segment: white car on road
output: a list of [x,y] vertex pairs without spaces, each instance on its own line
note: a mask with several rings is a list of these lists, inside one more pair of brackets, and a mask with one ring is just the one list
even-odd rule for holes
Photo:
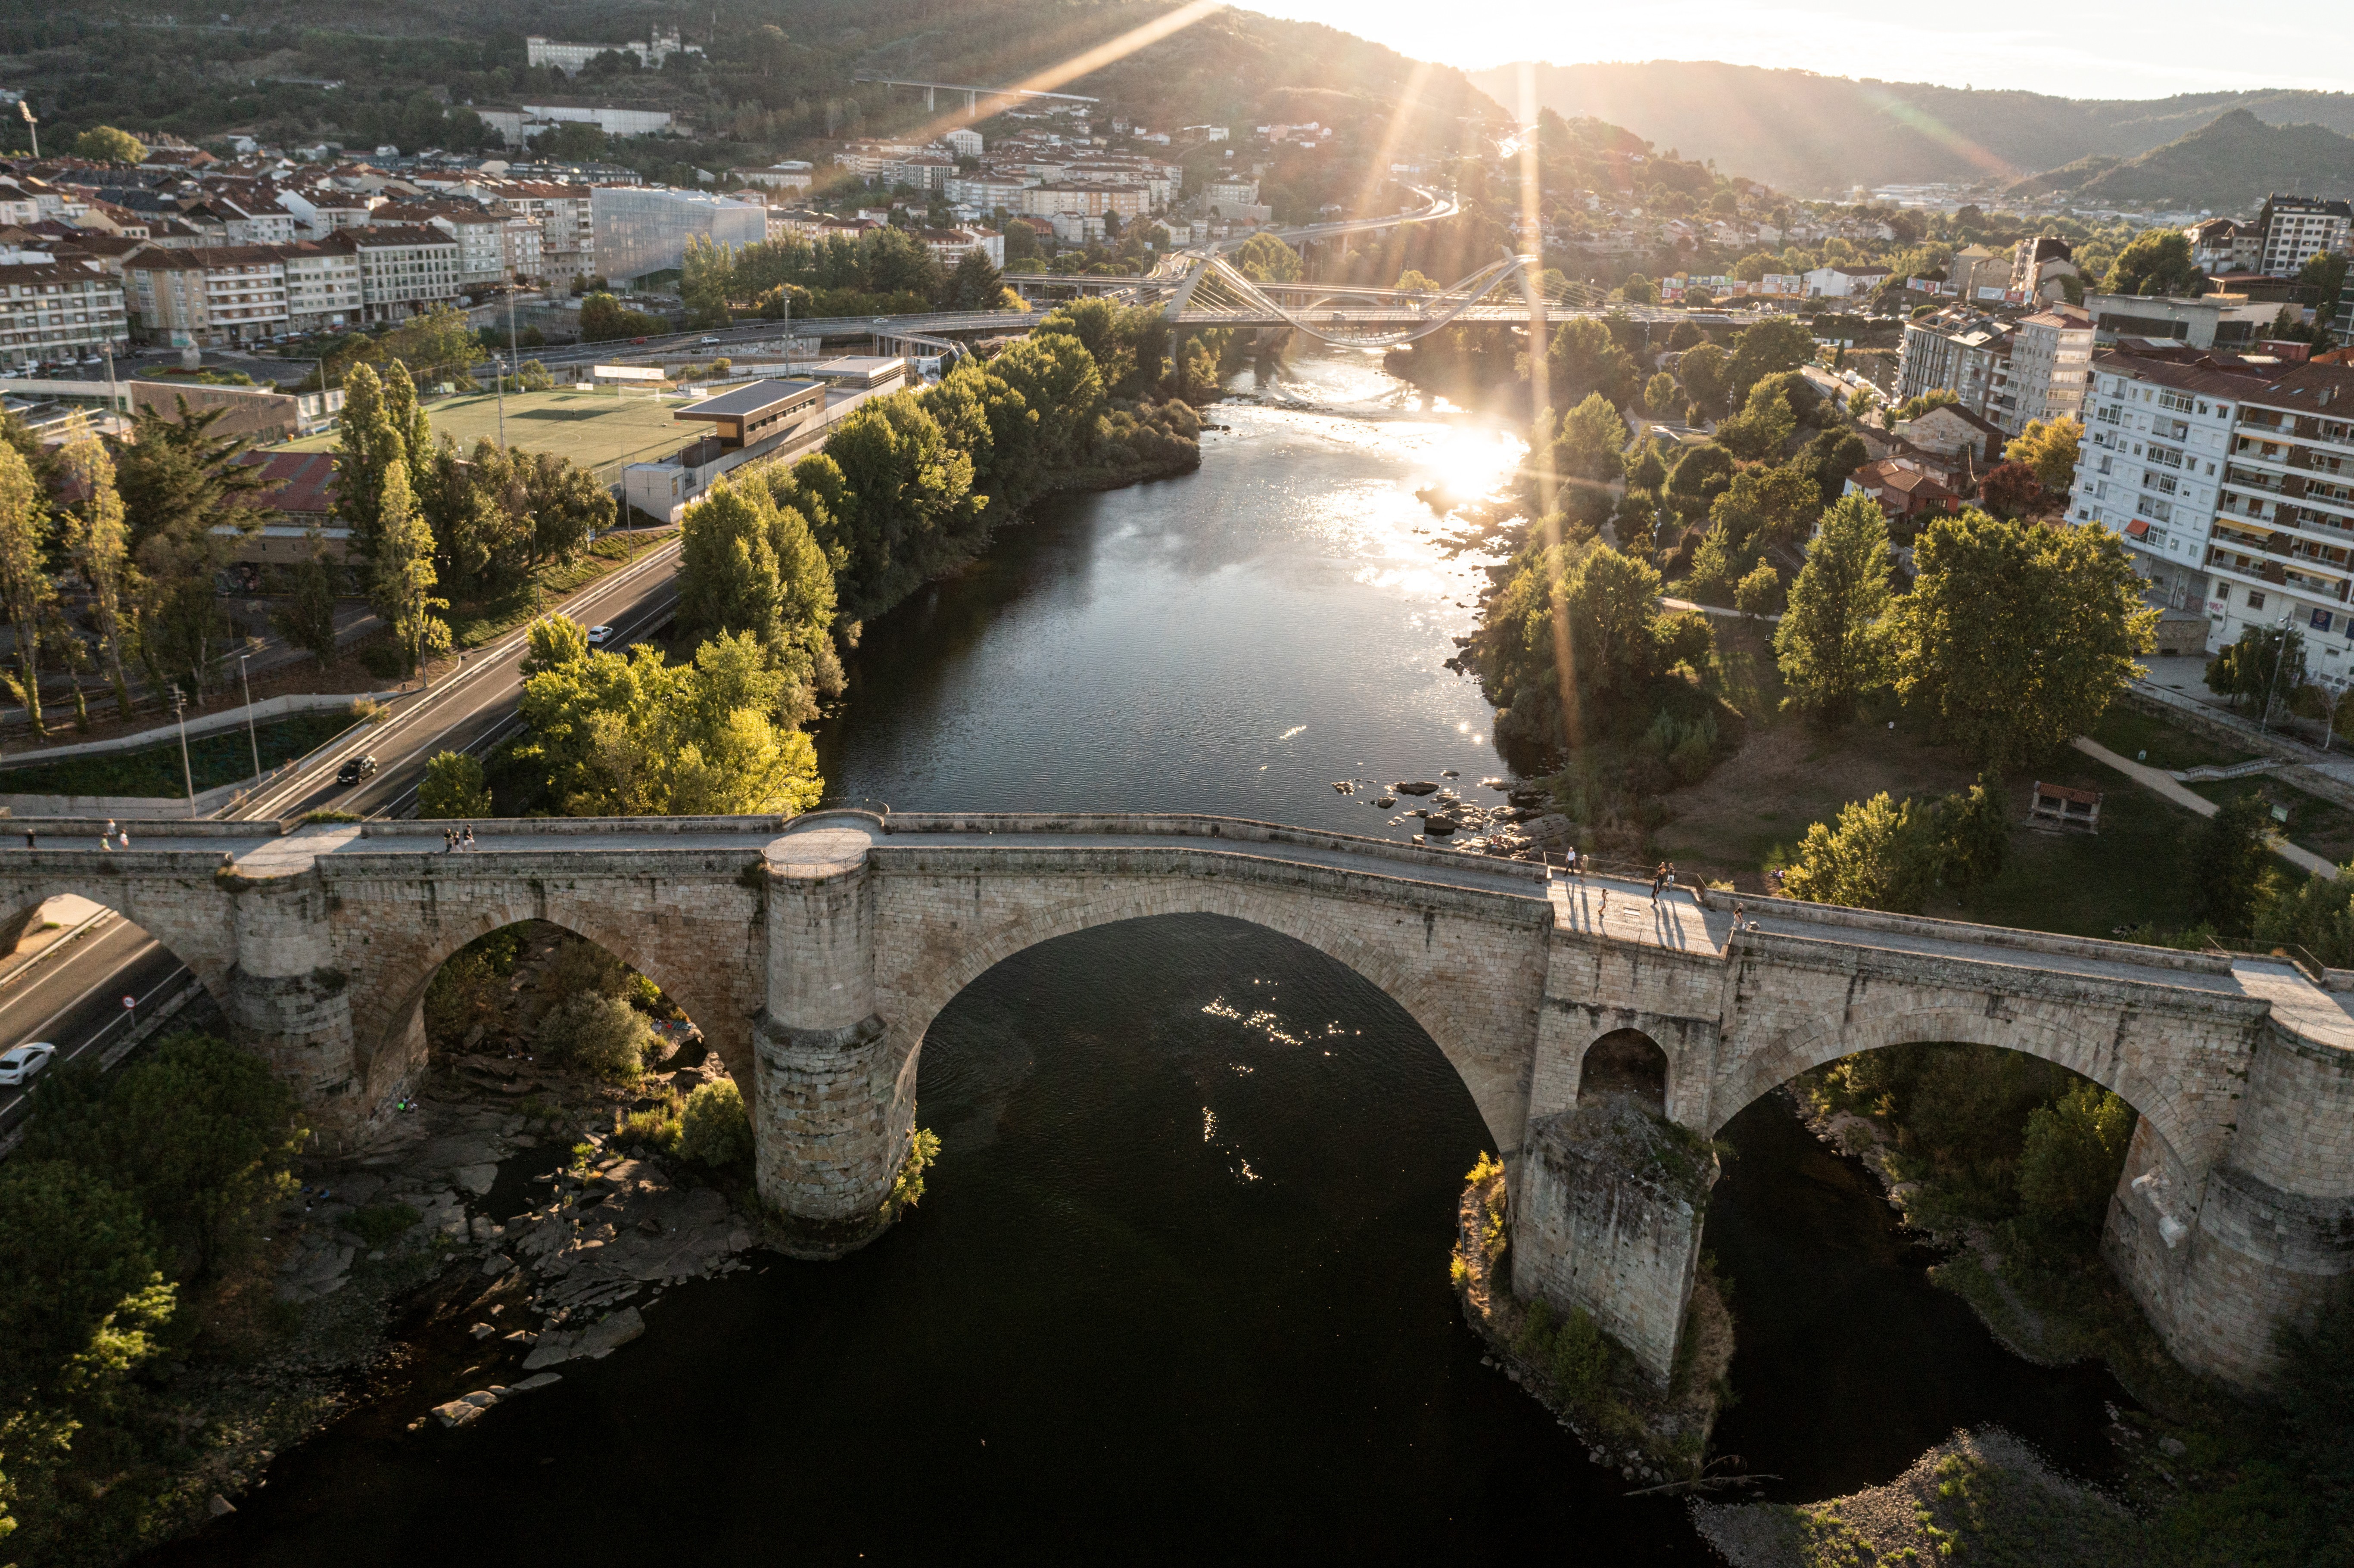
[[588,643],[591,648],[601,648],[612,641],[615,636],[615,630],[608,624],[588,628],[586,639]]
[[55,1045],[46,1043],[28,1043],[13,1048],[0,1054],[0,1086],[23,1085],[49,1064],[56,1052]]

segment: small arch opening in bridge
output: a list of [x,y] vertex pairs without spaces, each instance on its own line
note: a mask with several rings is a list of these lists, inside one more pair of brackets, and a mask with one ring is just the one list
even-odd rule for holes
[[1594,1095],[1618,1093],[1632,1096],[1656,1114],[1665,1114],[1669,1062],[1663,1049],[1642,1031],[1628,1028],[1606,1033],[1589,1046],[1582,1061],[1578,1096],[1581,1105]]
[[[678,1152],[686,1102],[706,1086],[734,1083],[728,1070],[689,1015],[658,985],[599,944],[555,923],[534,919],[502,927],[465,945],[442,963],[426,988],[421,1013],[431,1073],[452,1088],[511,1104],[527,1118],[569,1128],[582,1123],[585,1095],[619,1090],[624,1096],[610,1109],[612,1133],[622,1145],[655,1152]],[[737,1158],[749,1161],[748,1123]]]

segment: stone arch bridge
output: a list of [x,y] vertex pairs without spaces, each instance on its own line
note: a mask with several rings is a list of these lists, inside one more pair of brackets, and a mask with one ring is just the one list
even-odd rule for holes
[[[1459,1072],[1512,1176],[1513,1284],[1523,1294],[1585,1308],[1663,1377],[1680,1336],[1714,1163],[1702,1139],[1791,1075],[1855,1051],[1910,1042],[1980,1042],[2044,1055],[2119,1093],[2140,1115],[2104,1241],[2110,1260],[2180,1360],[2239,1383],[2264,1381],[2274,1326],[2306,1315],[2354,1258],[2354,973],[2306,974],[2292,965],[1767,900],[1747,927],[1678,891],[1655,906],[1641,887],[1387,842],[1206,817],[889,815],[833,811],[796,818],[525,821],[477,824],[477,850],[445,853],[440,824],[159,823],[132,850],[100,850],[95,821],[21,821],[35,844],[0,848],[0,923],[68,891],[115,908],[170,947],[223,1004],[235,1030],[298,1087],[313,1126],[330,1147],[361,1147],[425,1065],[421,997],[439,964],[474,938],[522,918],[545,918],[599,942],[673,994],[748,1089],[762,1194],[824,1255],[869,1239],[909,1138],[922,1043],[933,1017],[981,971],[1030,945],[1111,921],[1179,913],[1223,914],[1297,938],[1353,969],[1405,1007]],[[1647,1096],[1654,1158],[1637,1158],[1600,1123]]]

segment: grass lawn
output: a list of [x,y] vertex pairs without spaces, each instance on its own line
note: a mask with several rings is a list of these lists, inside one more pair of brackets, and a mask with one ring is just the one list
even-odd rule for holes
[[[128,751],[70,758],[0,770],[0,793],[173,798],[186,793],[177,736],[164,744]],[[255,735],[265,770],[306,755],[356,723],[349,710],[334,708],[285,716],[258,724]],[[188,738],[188,764],[198,793],[252,777],[252,745],[243,726]]]
[[[708,426],[676,421],[673,414],[686,399],[657,399],[645,394],[566,388],[535,393],[510,393],[505,399],[505,440],[509,446],[567,458],[610,482],[617,481],[621,464],[657,458],[674,451],[707,431]],[[425,407],[436,437],[447,434],[464,453],[481,439],[499,440],[499,403],[494,394],[472,394],[427,401]],[[334,450],[338,436],[329,431],[272,450],[302,451]]]
[[2188,784],[2187,789],[2221,805],[2251,791],[2262,794],[2273,805],[2285,807],[2289,814],[2285,824],[2274,823],[2278,832],[2292,842],[2341,863],[2354,857],[2354,812],[2270,777],[2257,776],[2244,779]]
[[2227,765],[2253,759],[2258,752],[2208,739],[2169,724],[2167,720],[2120,703],[2113,703],[2100,723],[2090,732],[2089,738],[2127,758],[2167,770],[2179,770],[2205,765]]
[[672,536],[666,532],[610,534],[569,564],[546,566],[535,576],[539,593],[535,597],[533,583],[527,582],[495,599],[478,601],[454,601],[445,615],[457,648],[475,648],[531,620],[538,607],[551,607],[557,599],[613,571]]

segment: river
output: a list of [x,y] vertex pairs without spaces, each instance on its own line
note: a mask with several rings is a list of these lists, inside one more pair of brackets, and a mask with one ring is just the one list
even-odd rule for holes
[[[500,1372],[457,1380],[476,1349],[454,1328],[327,1434],[285,1457],[238,1512],[155,1562],[365,1566],[458,1552],[500,1562],[1432,1561],[1513,1547],[1596,1564],[1712,1562],[1675,1502],[1637,1498],[1483,1359],[1446,1277],[1456,1195],[1489,1137],[1467,1091],[1428,1038],[1377,989],[1289,938],[1206,916],[1116,925],[1043,945],[992,969],[938,1017],[919,1065],[919,1118],[944,1140],[922,1204],[874,1246],[833,1265],[765,1259],[756,1272],[672,1289],[648,1314],[644,1339],[464,1430],[403,1429],[419,1412]],[[1504,772],[1475,684],[1439,667],[1471,620],[1479,561],[1447,559],[1416,489],[1435,479],[1475,493],[1510,467],[1516,445],[1471,423],[1426,418],[1368,360],[1310,362],[1278,402],[1222,405],[1197,475],[1044,507],[979,567],[870,625],[820,753],[837,795],[911,808],[1192,809],[1367,832],[1406,832],[1332,780]],[[1822,1150],[1773,1097],[1738,1117],[1707,1230],[1743,1325],[1723,1444],[1794,1499],[1887,1480],[1956,1425],[1999,1418],[2079,1474],[2103,1470],[2104,1373],[2039,1371],[2002,1352],[1964,1307],[1923,1278],[1925,1259],[1853,1162]]]

